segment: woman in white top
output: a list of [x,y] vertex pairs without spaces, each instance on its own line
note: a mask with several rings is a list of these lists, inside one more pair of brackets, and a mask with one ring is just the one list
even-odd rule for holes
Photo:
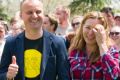
[[4,47],[6,39],[5,41],[5,39],[6,29],[4,23],[5,22],[0,21],[0,60],[1,62],[1,58]]

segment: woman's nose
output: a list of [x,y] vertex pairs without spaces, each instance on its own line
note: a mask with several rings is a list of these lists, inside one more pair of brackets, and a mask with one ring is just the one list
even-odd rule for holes
[[92,29],[90,30],[89,30],[88,34],[91,35],[95,34],[94,33]]

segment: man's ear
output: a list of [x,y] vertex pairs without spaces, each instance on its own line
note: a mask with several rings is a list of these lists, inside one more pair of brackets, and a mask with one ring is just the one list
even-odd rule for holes
[[19,15],[20,17],[22,20],[22,15],[21,11]]

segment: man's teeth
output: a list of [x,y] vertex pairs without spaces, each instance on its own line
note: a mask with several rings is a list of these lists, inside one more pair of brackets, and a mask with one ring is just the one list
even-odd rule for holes
[[32,22],[37,22],[37,20],[32,20]]

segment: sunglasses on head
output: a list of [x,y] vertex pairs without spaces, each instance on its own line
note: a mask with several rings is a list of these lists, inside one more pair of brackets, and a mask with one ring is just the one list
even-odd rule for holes
[[75,22],[77,23],[72,23],[73,28],[75,25],[79,25],[81,23],[79,22]]
[[110,35],[119,35],[120,33],[120,32],[110,32]]

